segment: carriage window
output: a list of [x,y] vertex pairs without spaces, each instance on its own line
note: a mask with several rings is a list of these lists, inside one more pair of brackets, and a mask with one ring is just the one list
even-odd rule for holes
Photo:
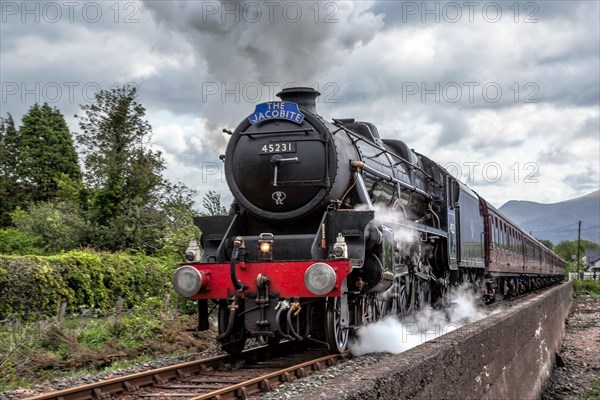
[[524,252],[523,241],[523,236],[521,235],[520,234],[519,250],[520,253],[523,253]]
[[501,221],[499,221],[498,224],[498,243],[500,250],[502,247],[502,228]]
[[514,229],[511,229],[511,240],[512,250],[515,254],[516,252],[516,237]]

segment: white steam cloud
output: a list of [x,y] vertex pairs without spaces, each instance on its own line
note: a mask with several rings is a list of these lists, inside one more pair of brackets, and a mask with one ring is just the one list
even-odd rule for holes
[[489,315],[489,311],[482,308],[480,298],[469,288],[461,288],[453,293],[453,306],[444,310],[435,310],[430,307],[418,311],[410,320],[400,321],[394,317],[388,317],[375,323],[359,328],[356,339],[350,345],[350,349],[355,356],[378,352],[385,352],[397,354],[428,341],[455,330],[470,323],[477,321]]

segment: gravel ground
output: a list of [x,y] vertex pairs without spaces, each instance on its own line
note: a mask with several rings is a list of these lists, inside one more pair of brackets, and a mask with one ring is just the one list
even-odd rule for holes
[[568,318],[561,352],[557,358],[557,364],[542,396],[542,400],[549,400],[600,399],[600,387],[593,390],[591,385],[594,380],[600,384],[600,299],[589,299],[574,302]]
[[[0,400],[14,400],[25,399],[43,393],[66,389],[78,386],[97,382],[131,374],[164,367],[179,363],[212,357],[226,353],[215,344],[204,351],[183,356],[173,357],[164,357],[151,361],[136,364],[126,368],[105,372],[94,373],[70,377],[57,378],[45,384],[35,386],[28,388],[20,388],[10,391],[0,392]],[[250,338],[246,344],[246,349],[259,346],[258,342]]]
[[387,358],[391,357],[391,354],[385,353],[374,353],[354,358],[327,369],[320,372],[315,372],[306,378],[297,380],[291,383],[285,383],[271,392],[261,396],[253,396],[252,398],[260,398],[264,400],[277,400],[286,399],[293,397],[302,396],[303,391],[319,387],[323,388],[323,399],[328,398],[326,388],[329,380],[356,370],[364,369],[366,373],[368,367],[373,365]]

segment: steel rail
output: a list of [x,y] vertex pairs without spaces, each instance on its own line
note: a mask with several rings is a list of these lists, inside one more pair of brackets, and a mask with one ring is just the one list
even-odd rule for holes
[[[52,392],[44,393],[28,398],[28,400],[77,400],[100,399],[112,395],[121,393],[128,394],[144,386],[149,386],[155,384],[161,384],[172,379],[182,378],[188,375],[204,371],[209,368],[224,365],[233,358],[229,354],[225,354],[204,359],[182,363],[178,364],[102,381],[77,387]],[[240,356],[248,358],[261,354],[268,346],[261,347],[245,350]],[[291,343],[293,342],[287,342],[281,344]]]
[[288,383],[300,378],[306,377],[311,372],[322,370],[322,364],[324,363],[328,366],[332,366],[341,358],[347,357],[348,353],[342,354],[334,354],[322,357],[273,372],[224,388],[216,390],[200,396],[191,398],[190,400],[207,400],[246,399],[255,394],[269,392],[276,386],[282,383]]
[[[192,375],[200,375],[214,368],[225,366],[235,358],[227,354],[204,359],[182,363],[110,379],[72,388],[51,392],[43,393],[27,399],[30,400],[98,400],[113,396],[126,395],[135,397],[138,389],[151,386],[161,386],[171,380],[184,379],[188,378]],[[246,398],[248,393],[266,392],[283,382],[290,382],[311,372],[321,370],[324,364],[328,366],[335,364],[339,358],[347,356],[338,354],[321,357],[257,377],[228,387],[222,388],[204,395],[199,395],[194,399],[227,399]],[[246,350],[241,354],[240,358],[251,359],[255,358],[270,350],[268,345]],[[277,350],[285,353],[288,347],[292,348],[298,342],[291,341],[281,343]]]

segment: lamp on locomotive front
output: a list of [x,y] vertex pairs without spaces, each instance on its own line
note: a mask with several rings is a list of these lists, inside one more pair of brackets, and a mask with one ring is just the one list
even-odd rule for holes
[[333,251],[334,256],[336,259],[343,258],[348,258],[348,247],[344,237],[343,237],[341,233],[339,233],[336,239],[336,243],[334,244]]
[[200,249],[197,244],[196,240],[191,240],[185,253],[185,257],[188,262],[199,261],[200,261]]
[[271,233],[261,233],[258,240],[259,246],[259,254],[258,259],[261,261],[273,261],[273,245],[274,239],[273,241],[274,235]]

